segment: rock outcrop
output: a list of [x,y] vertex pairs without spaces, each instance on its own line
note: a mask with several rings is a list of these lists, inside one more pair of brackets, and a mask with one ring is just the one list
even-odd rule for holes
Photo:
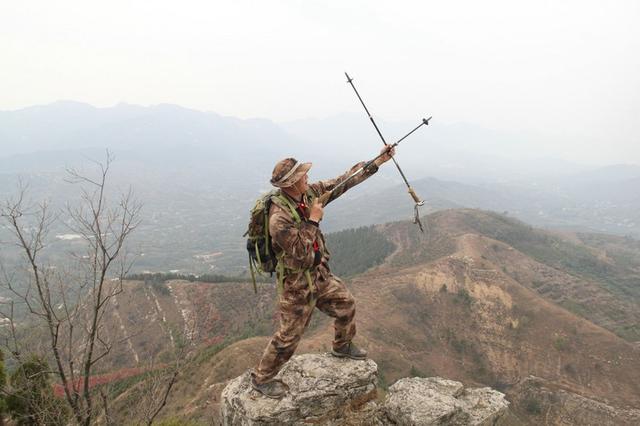
[[404,378],[399,380],[391,386],[381,410],[389,424],[412,425],[493,425],[506,413],[509,404],[503,394],[490,388],[465,389],[462,383],[437,377],[429,378]]
[[285,397],[279,400],[275,400],[264,397],[251,388],[249,371],[230,382],[222,392],[222,417],[224,425],[237,425],[323,423],[342,418],[348,417],[348,411],[355,410],[376,397],[377,365],[372,360],[354,361],[336,358],[328,354],[304,354],[293,357],[283,368],[277,377],[289,386],[289,391]]
[[494,425],[509,409],[503,394],[489,388],[465,389],[461,383],[440,378],[413,378],[401,379],[389,388],[387,396],[383,402],[377,401],[377,365],[373,360],[357,361],[335,358],[328,354],[306,354],[293,357],[276,377],[289,385],[289,391],[283,399],[275,400],[264,397],[251,388],[249,371],[231,381],[222,392],[222,403],[221,414],[224,425],[253,425],[272,424],[285,425],[310,423],[336,425],[396,425]]
[[521,418],[530,418],[532,425],[541,423],[566,426],[572,425],[595,426],[635,426],[640,425],[640,408],[626,408],[616,407],[608,403],[585,397],[564,389],[539,377],[529,376],[521,381],[510,393],[513,397],[515,411],[521,414]]

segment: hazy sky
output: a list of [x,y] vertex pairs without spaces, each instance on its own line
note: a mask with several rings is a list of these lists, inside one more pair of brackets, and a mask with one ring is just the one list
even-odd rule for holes
[[120,102],[148,105],[165,102],[240,117],[264,117],[278,121],[327,116],[346,111],[360,111],[360,107],[342,73],[350,72],[374,115],[383,119],[413,121],[428,114],[443,123],[468,122],[539,141],[542,154],[560,155],[580,161],[619,162],[640,162],[640,1],[625,1],[355,1],[119,1],[6,1],[0,3],[0,109],[13,109],[67,98],[105,107]]

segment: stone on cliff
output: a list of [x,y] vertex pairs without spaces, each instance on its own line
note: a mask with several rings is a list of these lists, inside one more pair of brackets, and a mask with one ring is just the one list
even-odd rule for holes
[[505,399],[505,395],[490,388],[483,388],[465,389],[462,383],[437,377],[429,378],[404,378],[399,380],[390,387],[382,409],[384,415],[383,422],[389,424],[412,425],[493,425],[507,412],[509,403]]
[[286,425],[307,423],[337,425],[487,425],[501,424],[500,419],[509,409],[503,394],[489,388],[465,389],[461,383],[440,378],[408,378],[400,380],[390,387],[384,403],[376,402],[377,392],[377,365],[373,360],[358,361],[332,357],[328,354],[304,354],[293,357],[283,368],[277,377],[289,386],[289,392],[280,400],[268,399],[251,388],[249,371],[229,382],[222,393],[221,417],[224,425]]
[[304,354],[293,357],[276,376],[289,386],[289,392],[280,400],[268,399],[251,388],[249,371],[233,380],[227,385],[222,394],[222,417],[224,425],[244,425],[275,424],[282,425],[306,423],[325,423],[347,417],[349,410],[355,410],[376,397],[377,365],[372,360],[356,361],[333,357],[328,354]]

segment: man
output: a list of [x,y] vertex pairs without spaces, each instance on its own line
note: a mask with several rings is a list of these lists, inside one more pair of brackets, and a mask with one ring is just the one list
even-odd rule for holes
[[[331,273],[328,265],[329,256],[319,224],[323,216],[323,207],[318,199],[363,166],[363,162],[357,164],[338,178],[319,182],[309,185],[307,181],[307,173],[312,164],[298,162],[291,157],[277,163],[272,174],[271,184],[281,189],[282,199],[272,203],[269,213],[269,230],[274,250],[281,268],[278,279],[283,283],[278,305],[280,321],[279,328],[267,346],[251,380],[253,388],[267,397],[281,398],[288,388],[284,383],[274,378],[285,362],[293,355],[315,307],[334,318],[335,336],[331,353],[335,356],[360,360],[366,358],[366,352],[352,343],[356,330],[354,318],[355,314],[355,300],[342,281]],[[375,173],[379,167],[394,155],[394,150],[385,147],[376,161],[332,194],[327,203],[337,198],[350,188],[362,182]]]

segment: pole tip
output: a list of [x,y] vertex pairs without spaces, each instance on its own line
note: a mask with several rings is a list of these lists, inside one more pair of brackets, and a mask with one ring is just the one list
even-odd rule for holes
[[422,120],[425,125],[429,125],[429,121],[433,118],[431,117],[427,118],[429,119],[422,118],[424,119]]

